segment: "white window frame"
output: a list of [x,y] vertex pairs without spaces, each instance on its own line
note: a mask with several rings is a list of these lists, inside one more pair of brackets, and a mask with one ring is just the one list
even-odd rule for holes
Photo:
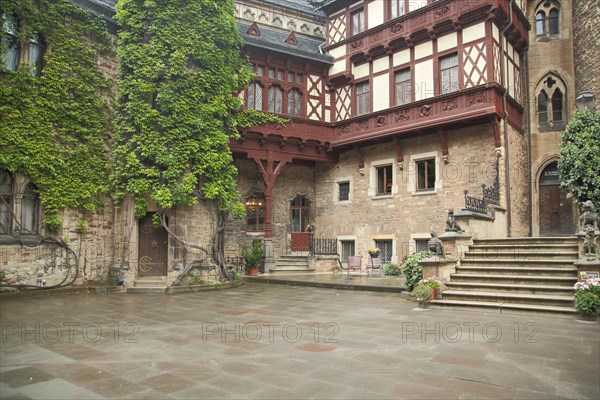
[[[336,177],[334,181],[333,194],[333,203],[337,205],[351,204],[353,199],[353,176],[345,176],[343,177]],[[348,200],[339,200],[339,184],[344,182],[349,182],[349,187],[350,185],[349,191]]]
[[[393,158],[388,158],[374,161],[370,163],[369,170],[369,181],[368,196],[373,200],[393,198],[398,192],[397,182],[398,176],[396,165],[396,160]],[[392,165],[392,188],[390,194],[378,195],[377,192],[377,185],[378,179],[377,172],[377,168]]]
[[[411,155],[408,173],[407,193],[412,193],[413,196],[437,194],[438,190],[443,188],[440,167],[440,158],[437,151],[431,151],[433,152],[428,152]],[[435,172],[436,176],[434,189],[430,190],[417,190],[417,162],[434,158],[435,160]]]

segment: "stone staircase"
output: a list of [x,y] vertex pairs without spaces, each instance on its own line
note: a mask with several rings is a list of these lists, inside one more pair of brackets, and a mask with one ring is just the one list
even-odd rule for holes
[[136,281],[134,281],[134,286],[126,289],[127,293],[165,293],[167,289],[167,278],[158,276],[150,276],[148,277],[138,277]]
[[275,260],[275,267],[269,269],[269,274],[291,274],[314,273],[315,269],[309,267],[308,256],[294,255],[286,255],[282,256]]
[[519,238],[475,240],[466,253],[447,284],[448,289],[443,292],[443,299],[430,301],[432,307],[485,310],[492,312],[566,316],[578,314],[574,308],[574,284],[577,280],[577,269],[573,264],[578,258],[578,242],[576,237],[551,238]]

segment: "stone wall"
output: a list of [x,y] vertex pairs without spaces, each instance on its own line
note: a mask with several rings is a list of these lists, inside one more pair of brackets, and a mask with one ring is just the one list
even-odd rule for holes
[[508,155],[510,187],[510,235],[514,237],[523,237],[529,235],[530,208],[529,203],[529,167],[527,149],[527,143],[528,139],[526,134],[519,132],[508,124],[508,139],[509,151]]
[[574,55],[575,67],[575,90],[577,95],[584,91],[589,91],[596,95],[596,111],[600,111],[600,77],[598,71],[600,71],[600,7],[597,0],[573,0]]
[[[427,239],[431,230],[444,231],[448,209],[461,210],[464,206],[464,190],[469,190],[470,195],[482,197],[481,184],[491,185],[494,181],[496,156],[492,126],[487,124],[465,129],[448,131],[448,143],[449,155],[447,164],[443,159],[439,136],[435,134],[402,140],[404,164],[401,170],[396,162],[396,146],[391,142],[361,147],[365,168],[360,172],[357,150],[350,150],[343,152],[337,165],[319,165],[317,172],[317,215],[316,219],[317,236],[342,240],[355,240],[355,254],[367,257],[367,249],[375,245],[375,240],[392,240],[393,250],[392,262],[397,262],[414,250],[415,239]],[[414,160],[424,155],[428,157],[434,155],[437,161],[436,193],[420,193],[415,191],[415,173]],[[393,196],[374,196],[374,166],[393,162]],[[336,184],[341,180],[350,181],[351,193],[350,201],[338,202],[336,198]],[[496,226],[496,235],[505,236],[506,226]]]

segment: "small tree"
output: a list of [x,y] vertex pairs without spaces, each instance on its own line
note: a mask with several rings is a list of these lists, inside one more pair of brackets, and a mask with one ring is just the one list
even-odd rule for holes
[[588,112],[576,112],[567,126],[562,136],[562,142],[560,148],[560,158],[558,164],[561,186],[573,194],[580,204],[590,199],[596,206],[600,205],[600,113]]

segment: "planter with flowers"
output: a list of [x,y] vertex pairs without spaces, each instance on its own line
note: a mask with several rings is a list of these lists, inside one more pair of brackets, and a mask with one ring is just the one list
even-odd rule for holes
[[[444,285],[437,277],[433,276],[432,277],[423,279],[419,282],[413,291],[413,293],[419,302],[426,302],[434,299],[438,293],[441,297],[441,292],[444,286]],[[423,296],[427,295],[427,297]]]
[[375,258],[379,257],[380,251],[382,251],[378,248],[376,247],[374,248],[369,248],[368,250],[368,254],[369,254],[371,258]]
[[310,235],[314,235],[315,229],[315,225],[314,223],[310,223],[306,228],[306,233],[307,231]]
[[595,279],[589,279],[584,282],[579,282],[575,283],[574,287],[576,291],[575,296],[575,308],[581,313],[584,318],[593,320],[597,319],[600,314],[600,283]]

